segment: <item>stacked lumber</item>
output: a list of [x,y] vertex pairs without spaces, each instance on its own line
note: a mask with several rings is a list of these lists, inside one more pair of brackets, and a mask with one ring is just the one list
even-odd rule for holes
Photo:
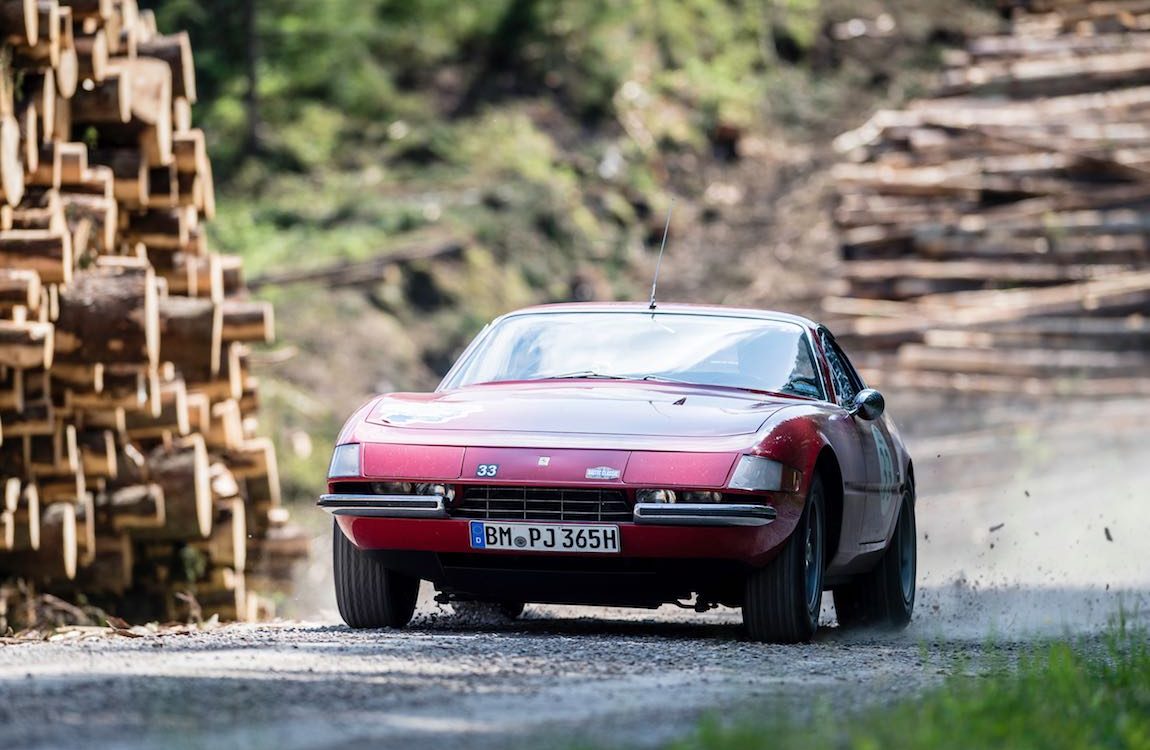
[[834,171],[839,199],[835,214],[843,258],[841,288],[824,302],[825,312],[849,347],[865,352],[865,375],[878,383],[1002,392],[1145,393],[1150,370],[1150,105],[1150,3],[1131,0],[1086,3],[1067,0],[1003,0],[1000,6],[1014,14],[1008,33],[969,40],[964,49],[951,53],[937,94],[899,111],[881,111],[860,128],[838,137],[835,146],[846,158]]
[[257,437],[258,383],[248,367],[248,346],[273,338],[272,308],[245,296],[239,262],[208,248],[203,224],[215,213],[212,174],[202,130],[192,127],[190,112],[197,95],[188,35],[160,35],[150,12],[137,10],[136,0],[0,0],[0,231],[0,579],[18,576],[59,595],[80,595],[113,611],[167,619],[209,615],[245,620],[267,612],[266,603],[246,586],[245,572],[258,562],[280,578],[305,549],[281,506],[275,453],[268,439]]

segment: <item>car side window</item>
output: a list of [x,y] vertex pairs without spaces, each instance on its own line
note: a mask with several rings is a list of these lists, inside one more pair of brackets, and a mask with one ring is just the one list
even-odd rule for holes
[[861,382],[843,353],[828,331],[820,328],[819,335],[830,370],[832,380],[838,399],[838,405],[846,407],[850,405],[861,388]]

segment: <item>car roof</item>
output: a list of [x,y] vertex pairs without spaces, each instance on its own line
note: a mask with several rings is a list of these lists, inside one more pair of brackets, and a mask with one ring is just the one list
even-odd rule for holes
[[[808,318],[794,314],[768,310],[717,305],[707,305],[683,303],[658,303],[653,312],[667,314],[686,314],[753,318],[794,323],[811,330],[818,328],[818,323]],[[623,312],[650,312],[650,305],[645,302],[573,302],[539,305],[523,308],[505,314],[499,319],[524,314],[580,312],[614,313]]]

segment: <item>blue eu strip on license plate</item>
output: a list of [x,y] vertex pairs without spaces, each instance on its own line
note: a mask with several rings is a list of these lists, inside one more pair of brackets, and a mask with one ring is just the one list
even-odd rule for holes
[[614,554],[621,552],[621,536],[619,527],[615,525],[524,523],[480,521],[469,521],[470,545],[472,549],[562,553],[601,553]]
[[485,548],[485,537],[484,526],[482,522],[474,521],[470,521],[470,535],[472,548],[481,549]]

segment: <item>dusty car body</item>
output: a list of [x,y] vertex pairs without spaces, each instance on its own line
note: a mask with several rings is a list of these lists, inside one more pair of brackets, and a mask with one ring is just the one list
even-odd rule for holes
[[802,317],[758,310],[680,305],[578,304],[530,308],[503,316],[480,333],[434,393],[394,393],[373,398],[348,420],[338,438],[321,507],[334,515],[336,587],[341,614],[353,627],[401,626],[411,619],[419,579],[433,582],[444,600],[490,602],[514,616],[525,602],[652,606],[675,602],[702,609],[719,604],[742,607],[748,633],[753,639],[794,643],[815,634],[823,590],[833,590],[840,623],[902,626],[911,619],[915,592],[914,476],[911,460],[878,392],[867,388],[827,329]]

